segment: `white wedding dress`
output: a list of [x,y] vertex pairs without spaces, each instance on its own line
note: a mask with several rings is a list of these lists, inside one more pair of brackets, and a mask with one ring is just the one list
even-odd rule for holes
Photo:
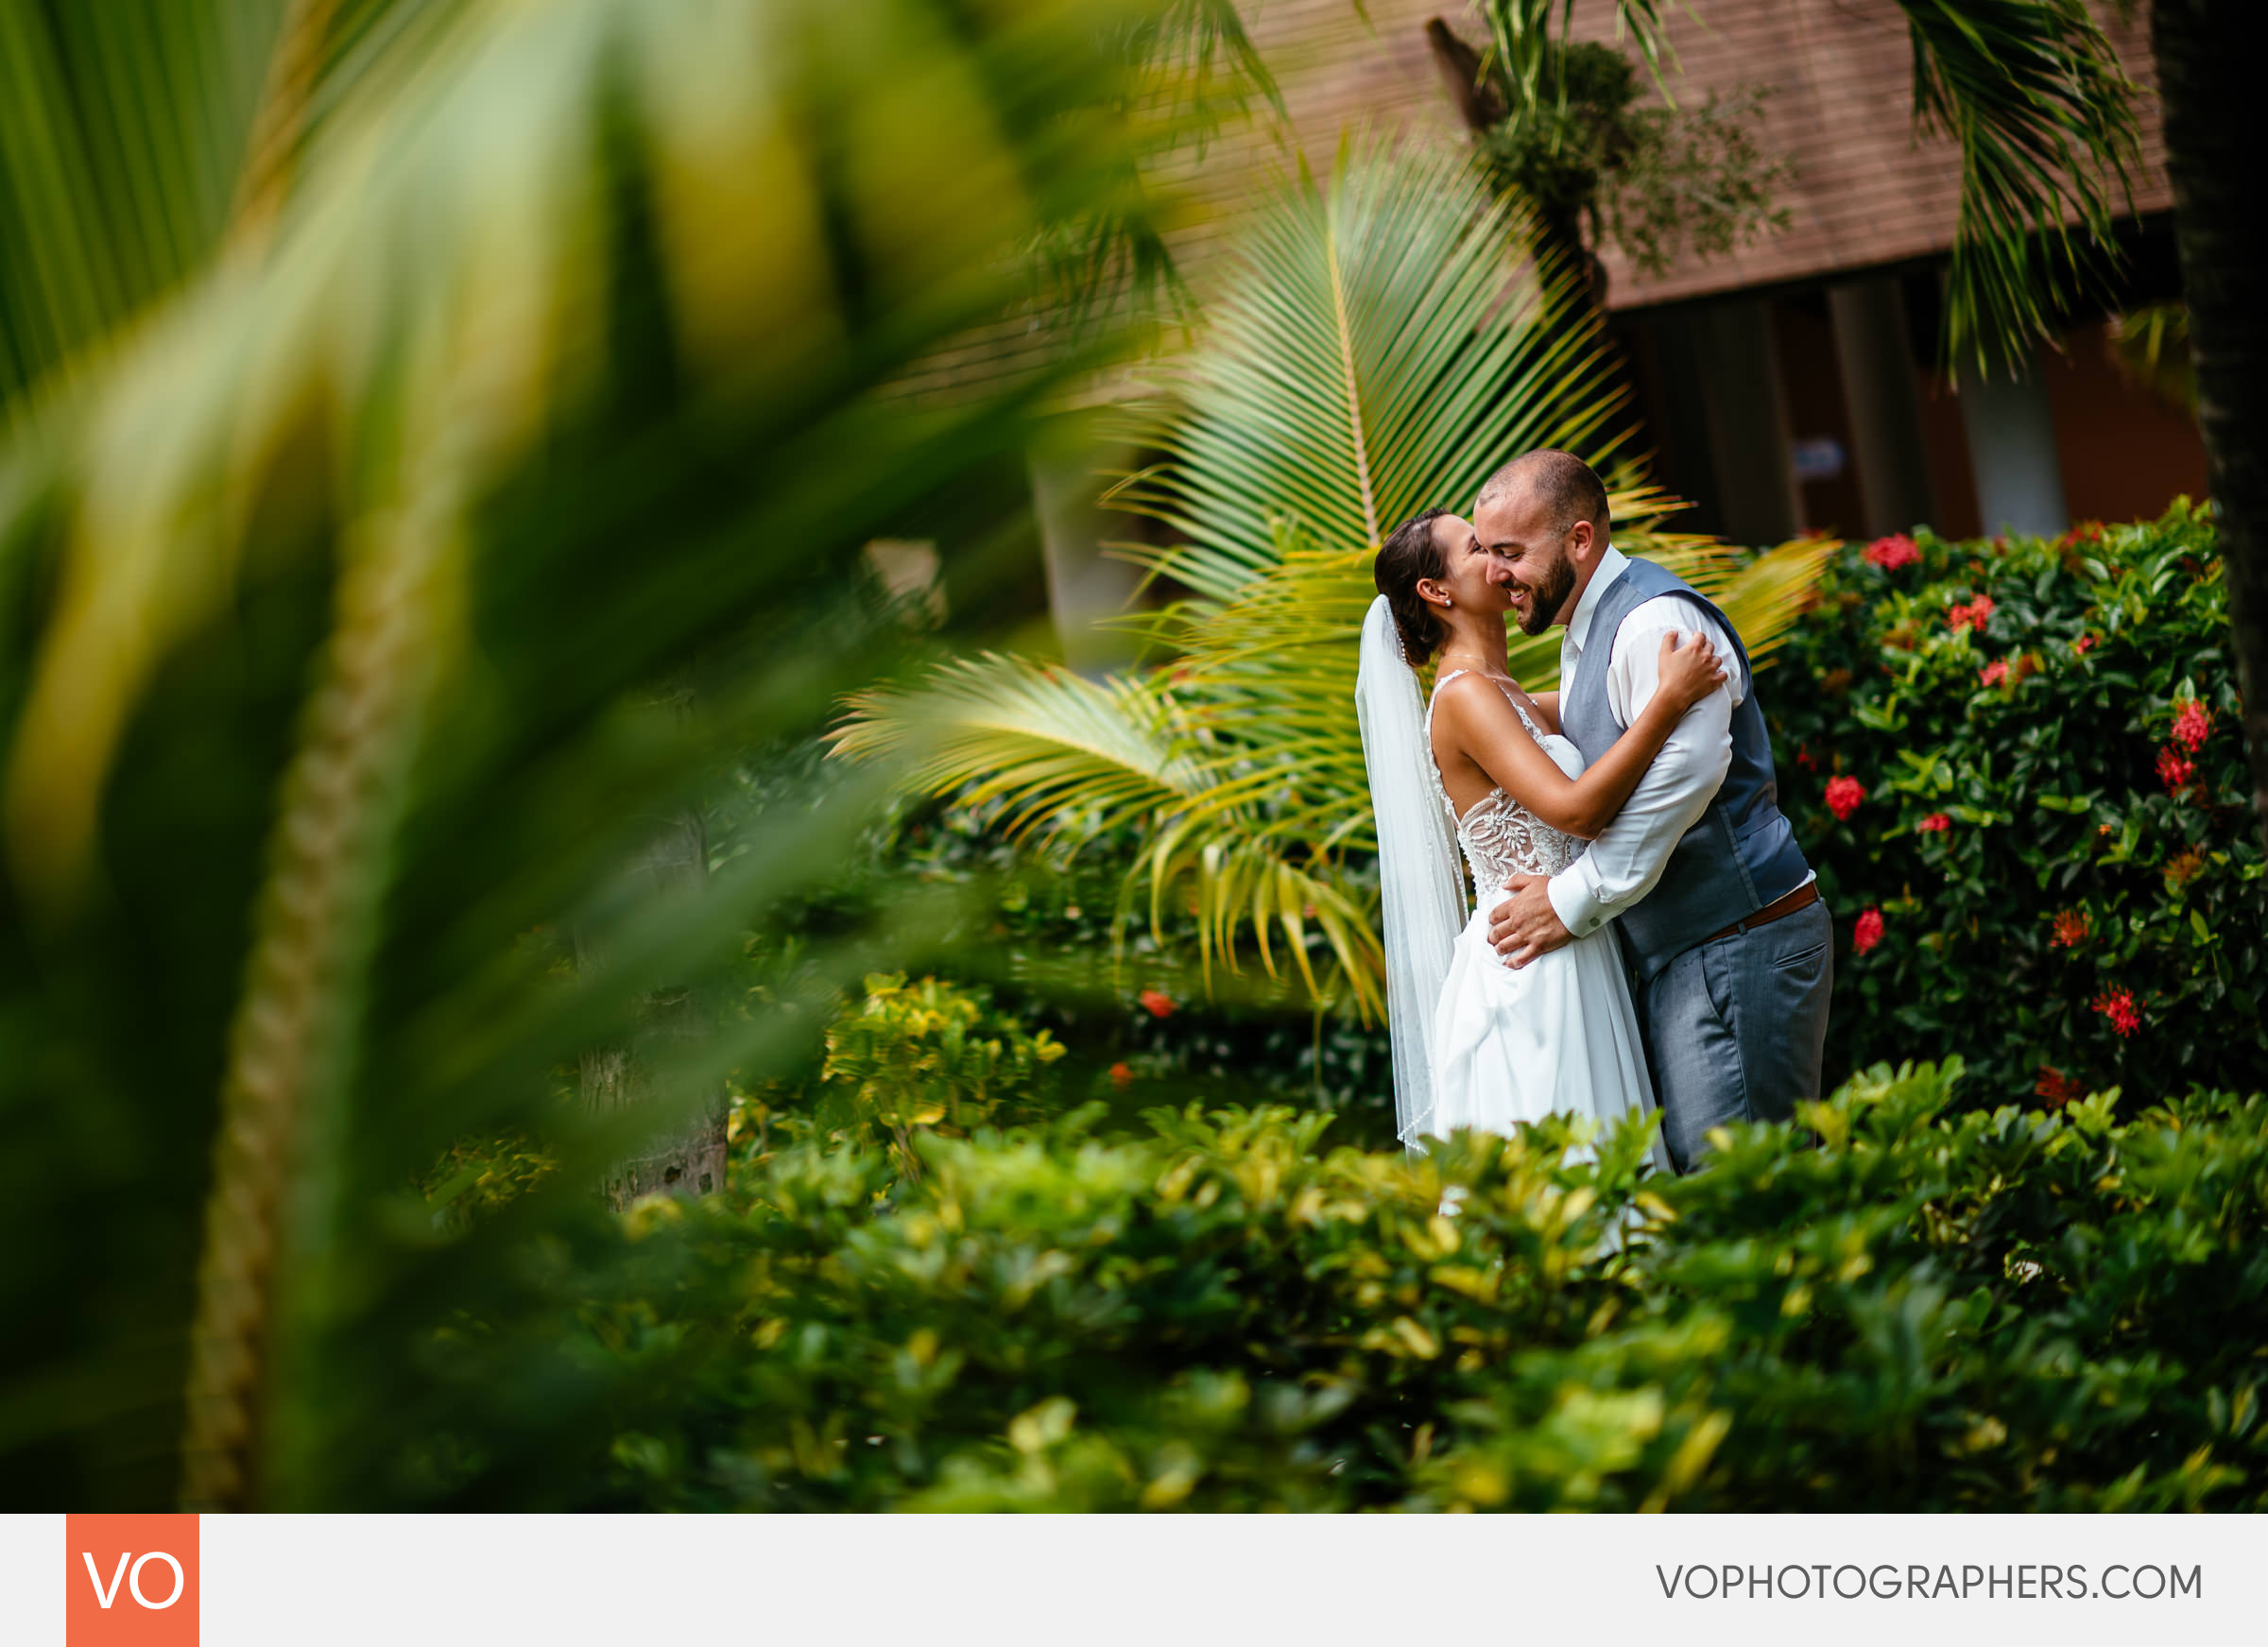
[[[1432,1112],[1412,1130],[1442,1138],[1460,1126],[1508,1135],[1514,1123],[1538,1121],[1554,1111],[1594,1118],[1606,1128],[1655,1106],[1616,936],[1605,926],[1514,970],[1498,956],[1487,938],[1499,891],[1514,874],[1555,876],[1581,854],[1586,843],[1548,826],[1498,787],[1458,817],[1441,783],[1438,766],[1428,761],[1435,795],[1452,822],[1477,895],[1477,906],[1455,941],[1433,1022]],[[1507,693],[1527,732],[1572,781],[1585,770],[1582,753],[1564,736],[1543,733]],[[1666,1153],[1658,1134],[1653,1147],[1656,1167],[1668,1171]],[[1452,671],[1435,684],[1438,688],[1465,671]],[[1425,710],[1429,749],[1432,707]]]

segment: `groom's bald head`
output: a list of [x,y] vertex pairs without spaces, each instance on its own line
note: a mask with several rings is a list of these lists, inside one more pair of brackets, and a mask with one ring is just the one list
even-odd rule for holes
[[1607,546],[1608,509],[1605,489],[1589,466],[1571,453],[1542,448],[1515,458],[1490,478],[1479,495],[1472,522],[1476,540],[1490,556],[1487,581],[1505,590],[1514,616],[1524,633],[1536,636],[1552,625],[1568,622]]
[[1609,539],[1610,518],[1606,492],[1598,475],[1587,462],[1566,451],[1547,448],[1530,451],[1503,465],[1483,486],[1476,504],[1475,516],[1494,506],[1521,499],[1537,507],[1555,533],[1570,532],[1577,521],[1590,522],[1595,539],[1603,542]]

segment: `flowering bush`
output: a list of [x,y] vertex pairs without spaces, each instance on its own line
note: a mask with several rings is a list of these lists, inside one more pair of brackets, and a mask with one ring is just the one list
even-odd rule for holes
[[1958,543],[1918,534],[1916,565],[1850,547],[1830,568],[1819,608],[1793,631],[1761,695],[1775,726],[1783,804],[1851,941],[1837,976],[1829,1064],[1831,1074],[1881,1058],[1964,1053],[1979,1097],[2054,1096],[2071,1083],[2197,1081],[2252,1089],[2268,1081],[2262,980],[2268,978],[2268,891],[2238,735],[2239,707],[2223,579],[2208,512],[2182,504],[2157,523],[2098,529],[2057,543],[2030,539]]
[[2140,1020],[2130,990],[2122,986],[2105,989],[2093,1003],[2093,1008],[2106,1020],[2117,1033],[2123,1037],[2133,1036],[2140,1026]]
[[2210,712],[2193,699],[2178,705],[2170,735],[2174,744],[2192,753],[2201,749],[2213,729]]
[[1852,948],[1855,954],[1864,955],[1881,943],[1884,930],[1884,923],[1879,908],[1869,907],[1861,913],[1854,925]]
[[1947,615],[1950,627],[1956,632],[1985,627],[1995,609],[1995,604],[1989,596],[1979,594],[1973,601],[1954,604],[1949,607]]
[[1918,562],[1921,558],[1918,547],[1911,537],[1903,534],[1894,534],[1873,541],[1863,553],[1863,558],[1869,564],[1889,572]]

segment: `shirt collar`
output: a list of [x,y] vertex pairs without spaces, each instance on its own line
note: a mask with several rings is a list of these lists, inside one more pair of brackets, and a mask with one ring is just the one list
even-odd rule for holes
[[1595,610],[1606,591],[1629,565],[1629,558],[1609,544],[1604,550],[1593,575],[1566,626],[1566,641],[1578,654],[1584,648]]

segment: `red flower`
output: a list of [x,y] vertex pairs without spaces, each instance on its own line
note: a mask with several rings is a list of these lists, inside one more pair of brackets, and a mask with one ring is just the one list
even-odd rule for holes
[[2130,990],[2122,986],[2104,990],[2091,1004],[2093,1009],[2105,1016],[2116,1032],[2122,1037],[2132,1037],[2140,1027],[2140,1017]]
[[1990,595],[1979,594],[1973,602],[1953,604],[1948,610],[1948,621],[1952,629],[1957,632],[1969,628],[1983,629],[1995,609]]
[[2087,1088],[2084,1082],[2065,1075],[2054,1068],[2044,1064],[2039,1067],[2038,1078],[2034,1089],[2035,1094],[2046,1100],[2049,1107],[2057,1107],[2086,1096]]
[[1985,687],[1997,686],[2005,679],[2010,670],[2005,661],[1995,660],[1980,672],[1981,684]]
[[1879,908],[1869,907],[1859,916],[1854,926],[1852,951],[1855,955],[1864,955],[1881,941],[1884,932],[1884,921]]
[[2211,716],[2202,704],[2193,699],[2179,705],[2174,721],[2171,735],[2174,744],[2192,753],[2200,749],[2212,729]]
[[1109,1069],[1108,1076],[1115,1086],[1122,1089],[1130,1086],[1134,1079],[1134,1072],[1125,1061],[1115,1062]]
[[2075,949],[2091,935],[2091,919],[2083,910],[2071,909],[2057,912],[2053,918],[2053,935],[2050,947],[2066,947]]
[[1170,1016],[1175,1009],[1176,1004],[1170,996],[1154,988],[1144,988],[1138,996],[1139,1004],[1157,1019],[1162,1020]]
[[2074,653],[2083,656],[2098,643],[2098,637],[2091,634],[2083,634],[2072,643]]
[[2195,768],[2194,763],[2179,755],[2171,747],[2160,749],[2156,761],[2156,771],[2169,793],[2177,795],[2193,779]]
[[1949,815],[1940,812],[1928,815],[1917,825],[1918,831],[1925,832],[1940,832],[1950,830],[1951,822]]
[[1825,802],[1838,820],[1846,820],[1854,813],[1865,798],[1867,791],[1858,780],[1845,775],[1830,779],[1825,789]]
[[1912,539],[1904,534],[1894,534],[1875,540],[1863,553],[1863,559],[1887,572],[1917,562],[1921,558],[1918,548]]

